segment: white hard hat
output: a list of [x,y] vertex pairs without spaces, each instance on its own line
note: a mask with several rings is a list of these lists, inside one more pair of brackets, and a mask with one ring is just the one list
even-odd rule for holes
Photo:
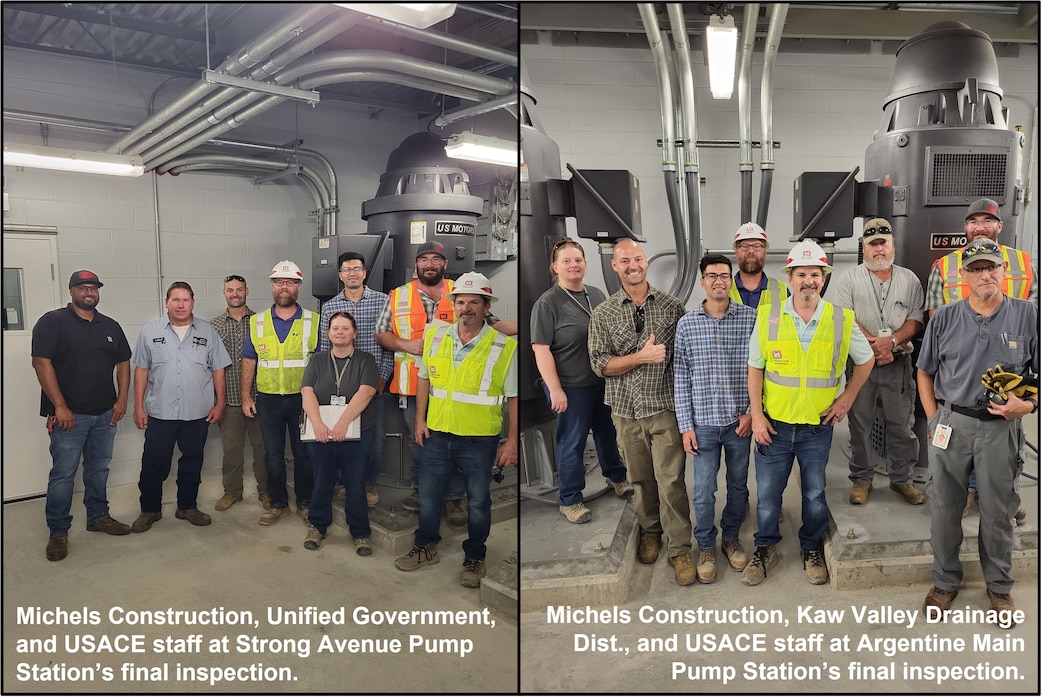
[[811,239],[804,239],[793,247],[788,256],[786,264],[781,270],[787,274],[793,267],[810,266],[822,267],[826,274],[831,272],[832,268],[823,249]]
[[458,294],[473,294],[487,297],[491,303],[495,303],[498,299],[493,294],[491,283],[486,276],[477,272],[473,271],[464,274],[456,280],[447,296],[452,297]]
[[270,274],[270,279],[288,279],[303,280],[302,272],[298,265],[293,262],[288,260],[284,260],[275,265]]
[[759,240],[763,242],[764,246],[768,246],[768,238],[764,228],[753,222],[747,222],[740,227],[734,234],[733,243],[735,249],[742,240]]

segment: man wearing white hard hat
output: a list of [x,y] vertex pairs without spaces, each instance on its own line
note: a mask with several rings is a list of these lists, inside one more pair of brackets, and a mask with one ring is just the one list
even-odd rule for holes
[[[242,408],[245,416],[259,418],[265,446],[270,508],[260,519],[260,525],[272,525],[290,513],[286,477],[285,449],[288,434],[294,462],[294,485],[297,513],[307,524],[313,484],[311,465],[308,453],[300,439],[301,393],[302,380],[308,358],[317,349],[320,320],[319,315],[300,306],[297,301],[303,278],[300,267],[288,259],[276,264],[270,274],[274,304],[263,312],[253,315],[252,326],[243,346],[241,374]],[[257,376],[257,399],[252,398],[249,392]]]
[[[439,562],[440,523],[442,504],[452,475],[458,467],[465,477],[468,536],[462,544],[464,559],[460,582],[463,587],[478,588],[485,573],[486,544],[491,524],[490,482],[494,465],[507,466],[517,463],[518,420],[516,340],[493,329],[483,320],[495,298],[489,280],[482,274],[470,272],[459,277],[448,294],[452,298],[457,321],[452,325],[438,325],[425,331],[421,361],[418,365],[418,384],[414,439],[421,448],[421,463],[419,471],[419,524],[411,551],[395,560],[396,569],[408,571]],[[506,442],[498,446],[503,426],[502,405],[507,404],[508,426]]]
[[742,225],[734,234],[733,245],[738,266],[730,292],[730,299],[755,309],[764,304],[769,304],[772,298],[777,298],[782,304],[789,294],[788,287],[781,281],[769,278],[764,271],[769,240],[765,230],[753,221]]
[[[798,533],[806,576],[812,585],[824,584],[829,578],[822,551],[822,541],[828,526],[829,512],[824,493],[827,464],[834,426],[846,415],[871,372],[875,355],[854,319],[854,312],[823,301],[819,296],[831,267],[824,251],[813,240],[805,239],[792,249],[784,269],[793,295],[781,305],[775,300],[758,308],[756,326],[749,345],[748,389],[751,406],[753,436],[756,442],[755,464],[758,498],[758,525],[755,537],[756,551],[741,577],[744,584],[756,585],[764,581],[770,568],[778,564],[777,544],[781,539],[779,520],[783,493],[795,460],[799,464],[802,499],[802,526]],[[854,364],[853,375],[839,394],[848,356]]]

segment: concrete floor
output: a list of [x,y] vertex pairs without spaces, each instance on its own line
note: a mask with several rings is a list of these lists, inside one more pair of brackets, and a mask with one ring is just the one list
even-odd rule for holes
[[[262,511],[252,485],[247,487],[244,501],[219,514],[212,507],[222,492],[219,469],[205,470],[199,504],[214,520],[209,527],[195,527],[174,517],[174,475],[165,483],[164,516],[149,532],[116,537],[85,531],[85,511],[81,502],[74,502],[68,559],[49,563],[43,554],[48,538],[42,499],[3,505],[3,691],[22,693],[203,693],[226,692],[273,693],[514,693],[518,680],[518,626],[514,619],[490,607],[486,624],[438,625],[354,622],[353,611],[453,611],[483,613],[479,590],[459,586],[463,535],[443,531],[440,563],[414,572],[400,572],[393,567],[393,556],[377,549],[372,557],[356,556],[343,521],[334,523],[318,552],[302,548],[306,526],[293,515],[268,528],[257,524]],[[205,610],[250,611],[256,625],[153,625],[113,624],[106,619],[114,606],[129,611]],[[177,667],[268,669],[286,668],[291,680],[177,681]],[[98,611],[99,624],[20,625],[17,609],[37,606],[44,611]],[[66,644],[76,642],[76,634],[116,644],[119,635],[144,635],[144,653],[68,653]],[[512,560],[517,546],[517,519],[494,523],[488,545],[488,573],[505,559]],[[296,611],[306,605],[326,611],[345,610],[346,621],[269,624],[268,608]],[[137,486],[110,488],[110,514],[129,525],[139,513]],[[324,635],[334,644],[348,640],[375,640],[374,644],[401,643],[400,652],[372,653],[319,649]],[[121,679],[124,663],[168,672],[166,680],[128,682]],[[55,638],[56,651],[18,651],[18,643]],[[252,650],[253,636],[263,645],[297,644],[294,650]],[[73,669],[94,669],[96,681],[71,681]],[[47,675],[48,680],[19,680],[20,664],[27,677]],[[202,653],[192,649],[194,634],[202,637]],[[103,668],[112,668],[115,680],[102,681]],[[407,493],[388,488],[388,497],[400,499]],[[226,638],[229,652],[218,651]],[[308,655],[296,651],[308,644]],[[420,646],[410,651],[412,637]]]
[[[859,693],[916,693],[971,692],[1001,694],[1032,692],[1039,689],[1038,552],[1038,481],[1023,478],[1022,499],[1029,512],[1029,522],[1015,532],[1026,556],[1019,568],[1015,552],[1015,602],[1028,615],[1028,622],[1009,631],[984,623],[932,624],[920,616],[913,624],[855,619],[854,607],[906,614],[918,611],[930,585],[929,560],[919,550],[928,535],[928,510],[907,505],[888,488],[888,478],[877,475],[869,503],[859,508],[847,503],[848,428],[838,425],[829,466],[827,496],[834,520],[829,534],[845,540],[851,527],[858,527],[853,546],[880,548],[879,559],[905,561],[906,566],[883,567],[882,581],[901,581],[905,585],[876,585],[840,590],[837,585],[811,586],[804,577],[796,533],[801,524],[797,470],[786,490],[779,563],[760,586],[746,586],[718,553],[719,580],[709,585],[677,586],[664,551],[652,567],[635,563],[631,506],[609,494],[590,503],[594,520],[584,525],[570,525],[554,507],[527,500],[521,504],[521,688],[522,692],[657,693],[759,693],[770,692]],[[976,555],[976,509],[964,521],[966,578],[952,609],[987,610],[987,601]],[[641,622],[641,616],[699,609],[718,611],[779,611],[783,622],[719,623]],[[971,666],[973,678],[940,681],[905,679],[904,665]],[[890,653],[888,646],[913,640],[963,640],[964,651]],[[742,542],[751,555],[754,532],[754,469],[750,479],[752,511],[741,530]],[[978,679],[977,664],[990,664],[989,673],[1013,666],[1014,680]],[[766,634],[767,651],[745,651],[741,634]],[[839,622],[802,618],[799,611],[807,606],[840,615]],[[712,635],[716,649],[687,650],[688,635]],[[552,617],[563,605],[582,612],[581,622],[558,622]],[[974,650],[975,637],[999,645],[1000,651]],[[1029,441],[1038,446],[1038,423],[1026,422]],[[850,662],[859,662],[869,676],[851,678]],[[568,581],[572,575],[585,580],[584,586],[558,586],[553,580]],[[1038,458],[1032,453],[1025,472],[1038,476]],[[603,482],[597,468],[587,478],[590,486]],[[667,644],[664,650],[642,651],[642,644]],[[879,650],[858,647],[863,635]],[[739,648],[719,647],[725,635]],[[606,614],[608,622],[584,616]],[[616,570],[612,560],[624,549]],[[723,488],[721,480],[718,499],[721,509]]]

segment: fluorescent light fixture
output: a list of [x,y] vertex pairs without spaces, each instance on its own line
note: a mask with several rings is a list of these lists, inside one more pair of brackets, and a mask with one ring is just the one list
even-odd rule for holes
[[14,144],[5,144],[3,148],[3,165],[8,166],[17,166],[76,172],[135,177],[143,175],[144,171],[143,162],[140,156],[117,155],[98,152]]
[[204,70],[202,76],[203,80],[208,83],[244,89],[288,98],[301,100],[313,105],[320,101],[320,95],[318,91],[309,91],[280,85],[241,78],[210,70]]
[[421,29],[427,28],[452,16],[456,9],[456,3],[335,3],[335,4],[364,14]]
[[453,158],[514,167],[518,165],[518,147],[516,142],[479,135],[466,131],[451,137],[445,147],[447,155]]
[[730,99],[733,94],[738,35],[732,16],[720,17],[712,14],[706,32],[707,58],[711,92],[714,99]]

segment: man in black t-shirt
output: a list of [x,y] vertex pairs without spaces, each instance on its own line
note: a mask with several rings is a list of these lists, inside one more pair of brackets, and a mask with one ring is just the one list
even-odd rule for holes
[[[46,550],[47,560],[56,561],[66,558],[68,546],[68,531],[72,522],[71,507],[76,470],[83,457],[84,502],[87,512],[87,530],[116,535],[127,535],[131,528],[109,516],[106,487],[117,423],[126,413],[130,380],[130,348],[120,324],[96,310],[102,284],[95,273],[82,269],[72,274],[69,283],[71,302],[66,307],[49,312],[38,320],[32,332],[32,364],[42,389],[40,415],[46,417],[53,463],[48,480],[45,513],[50,535]],[[114,367],[118,386],[113,385]]]

